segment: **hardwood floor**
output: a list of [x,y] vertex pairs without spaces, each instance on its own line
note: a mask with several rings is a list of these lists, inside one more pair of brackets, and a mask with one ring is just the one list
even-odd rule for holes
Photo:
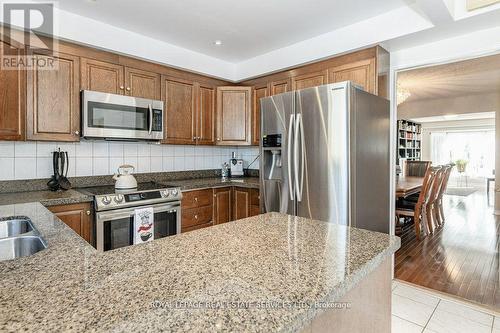
[[479,191],[465,197],[444,195],[444,205],[446,220],[445,225],[420,241],[416,239],[413,226],[405,226],[403,229],[401,249],[396,252],[395,263],[395,278],[450,294],[499,310],[500,303],[499,257],[500,235],[500,218],[493,215],[493,194],[488,198],[485,191]]

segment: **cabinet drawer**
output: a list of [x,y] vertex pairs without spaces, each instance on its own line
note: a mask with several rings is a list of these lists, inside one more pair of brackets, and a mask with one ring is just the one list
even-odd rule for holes
[[208,223],[212,221],[213,207],[211,206],[207,206],[199,208],[186,209],[182,210],[182,217],[181,224],[182,228],[186,228],[197,225]]
[[183,192],[183,196],[181,206],[182,204],[182,209],[187,209],[201,207],[205,206],[212,205],[213,199],[212,189],[208,189],[204,190],[200,190],[185,192]]
[[259,206],[260,205],[260,201],[259,190],[257,189],[251,189],[250,192],[250,204],[253,205]]
[[189,227],[181,228],[181,233],[187,232],[191,231],[208,227],[213,226],[213,222],[211,220],[211,222],[199,225],[197,225]]

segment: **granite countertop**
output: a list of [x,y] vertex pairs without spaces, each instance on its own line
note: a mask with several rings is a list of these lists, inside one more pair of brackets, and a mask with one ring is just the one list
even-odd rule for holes
[[61,205],[72,204],[84,202],[89,202],[93,201],[93,196],[87,195],[73,189],[65,191],[55,191],[55,192],[47,190],[43,191],[15,192],[11,193],[0,193],[0,205],[5,205],[21,203],[38,202],[46,206]]
[[298,331],[306,325],[322,310],[316,307],[273,307],[277,304],[288,304],[336,301],[399,248],[401,240],[393,236],[275,213],[261,215],[153,241],[148,243],[99,253],[39,203],[30,203],[4,206],[0,206],[0,216],[25,215],[30,217],[48,243],[48,248],[32,256],[10,261],[0,262],[0,331],[142,331]]
[[259,188],[259,177],[228,178],[223,180],[221,177],[214,177],[210,178],[191,179],[160,182],[168,185],[172,185],[181,187],[181,190],[184,191],[207,188],[220,187],[232,186],[236,186],[250,188]]

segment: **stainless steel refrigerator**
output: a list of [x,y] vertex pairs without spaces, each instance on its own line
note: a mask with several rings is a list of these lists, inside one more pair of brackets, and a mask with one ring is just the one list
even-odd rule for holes
[[390,108],[388,100],[368,93],[349,82],[342,82],[280,94],[261,99],[261,130],[260,151],[261,206],[264,212],[279,212],[366,229],[388,233],[390,221],[389,209],[390,143]]

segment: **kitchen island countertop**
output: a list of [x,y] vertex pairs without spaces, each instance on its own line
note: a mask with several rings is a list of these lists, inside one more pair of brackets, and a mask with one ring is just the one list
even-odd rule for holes
[[99,253],[39,203],[0,206],[0,217],[12,215],[25,215],[30,217],[48,243],[48,248],[32,256],[0,263],[0,331],[173,331],[299,331],[323,310],[317,307],[292,306],[297,304],[338,301],[400,247],[399,238],[383,234],[275,213],[261,215],[103,253]]

